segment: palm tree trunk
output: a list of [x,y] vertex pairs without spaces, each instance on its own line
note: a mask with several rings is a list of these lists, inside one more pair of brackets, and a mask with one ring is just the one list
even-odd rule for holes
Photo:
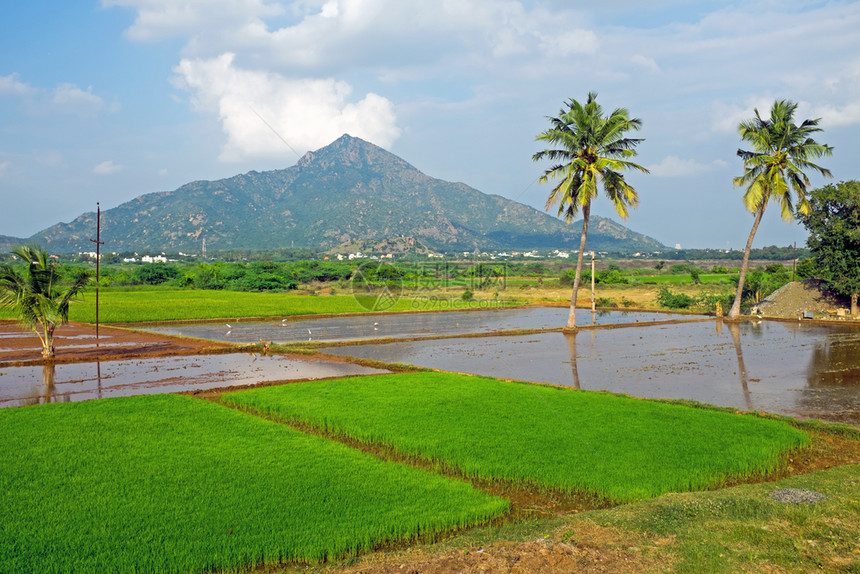
[[761,206],[757,212],[745,249],[739,279],[736,295],[732,306],[727,317],[730,320],[736,320],[740,314],[740,308],[745,278],[747,272],[751,247],[758,227],[761,221],[766,205],[766,201],[763,201]]
[[590,211],[590,201],[583,206],[583,223],[579,250],[575,275],[573,284],[569,315],[567,324],[563,330],[566,331],[576,331],[576,323],[575,314],[578,289],[580,284],[582,267],[588,227]]
[[53,359],[55,355],[53,340],[54,325],[49,327],[45,328],[45,332],[43,341],[43,348],[42,353],[43,359]]

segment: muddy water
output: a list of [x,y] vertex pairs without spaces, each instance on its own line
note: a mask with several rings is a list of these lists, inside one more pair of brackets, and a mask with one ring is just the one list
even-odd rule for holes
[[766,321],[737,325],[709,322],[582,331],[575,336],[552,332],[537,335],[424,341],[331,348],[325,352],[492,376],[574,386],[583,389],[621,392],[640,397],[688,399],[746,410],[761,410],[808,418],[818,418],[860,424],[860,330]]
[[228,386],[240,386],[272,381],[318,378],[386,372],[343,362],[276,356],[239,354],[204,355],[79,363],[64,363],[48,366],[0,367],[0,407],[17,406],[50,402],[66,402],[108,397],[210,389]]
[[[261,339],[278,343],[305,341],[332,341],[366,339],[390,337],[401,338],[493,332],[503,330],[560,328],[567,322],[568,308],[542,308],[506,309],[475,311],[456,311],[424,313],[369,315],[293,321],[237,322],[226,324],[195,324],[147,328],[151,332],[230,342],[257,342]],[[617,311],[592,313],[588,310],[578,309],[577,320],[579,325],[631,323],[677,319],[685,316],[672,314]]]

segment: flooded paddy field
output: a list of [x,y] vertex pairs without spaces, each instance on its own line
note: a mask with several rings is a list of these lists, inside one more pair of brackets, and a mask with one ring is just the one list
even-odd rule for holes
[[[409,338],[484,333],[522,329],[558,329],[566,323],[569,309],[565,307],[536,307],[515,309],[494,309],[471,311],[457,311],[350,316],[319,319],[291,320],[258,322],[212,323],[147,327],[147,331],[168,335],[177,335],[226,342],[243,343],[263,340],[278,343],[309,341],[336,341],[384,338]],[[680,314],[627,311],[600,312],[593,315],[588,309],[578,309],[577,322],[582,325],[602,325],[675,320],[689,317]]]
[[276,381],[314,379],[351,375],[380,373],[384,371],[335,360],[278,355],[271,356],[243,353],[162,357],[145,357],[123,360],[78,362],[33,366],[0,367],[0,407],[20,406],[53,402],[66,402],[111,397],[212,389],[228,386],[241,386]]
[[806,418],[816,418],[860,424],[860,329],[765,321],[731,324],[714,321],[665,325],[635,326],[606,330],[583,330],[574,336],[553,332],[532,335],[400,342],[328,348],[327,353],[505,378],[552,383],[585,389],[618,392],[646,398],[688,399],[746,410],[759,410]]
[[[151,356],[170,354],[194,353],[216,348],[223,348],[229,346],[215,341],[202,341],[105,326],[101,326],[98,338],[93,325],[72,322],[57,329],[54,339],[57,360],[90,360],[144,355]],[[16,321],[0,320],[0,366],[4,363],[31,361],[41,361],[41,344],[39,339],[33,332],[23,329]]]
[[[645,398],[689,399],[729,407],[860,424],[860,329],[855,327],[761,321],[732,324],[669,313],[615,311],[593,314],[585,308],[577,311],[578,325],[616,326],[612,329],[583,329],[575,336],[552,331],[521,336],[500,331],[557,329],[566,322],[567,308],[539,307],[531,308],[351,316],[314,319],[163,326],[146,329],[152,333],[104,330],[99,351],[93,349],[93,336],[83,326],[65,330],[66,339],[57,343],[58,358],[73,355],[89,362],[58,363],[52,372],[42,365],[6,367],[2,361],[25,353],[38,358],[38,340],[11,329],[0,331],[0,406],[213,388],[283,380],[308,379],[379,372],[355,364],[318,358],[205,353],[224,343],[322,341],[336,343],[348,340],[394,338],[402,341],[323,348],[324,353],[492,376],[624,393]],[[167,349],[200,354],[174,357],[160,355]],[[144,352],[146,356],[103,356],[115,349],[116,353]],[[100,362],[86,355],[97,352],[102,355]],[[410,340],[424,337],[453,337],[448,339]],[[472,338],[456,338],[461,335],[480,335]]]

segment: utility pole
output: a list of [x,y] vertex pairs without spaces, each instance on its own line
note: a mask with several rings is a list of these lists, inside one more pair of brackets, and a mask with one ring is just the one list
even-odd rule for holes
[[796,242],[795,240],[793,247],[794,247],[793,254],[793,265],[792,282],[796,281],[795,280],[796,267],[797,263],[796,248]]
[[595,254],[593,250],[591,253],[591,309],[593,314],[596,310],[595,287]]
[[99,292],[100,270],[100,246],[104,243],[100,239],[100,203],[97,201],[97,234],[96,239],[89,239],[96,244],[96,316],[96,346],[99,347]]

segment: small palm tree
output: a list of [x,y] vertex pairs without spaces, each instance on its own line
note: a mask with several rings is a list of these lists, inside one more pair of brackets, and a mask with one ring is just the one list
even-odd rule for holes
[[626,219],[629,207],[638,206],[638,195],[633,187],[627,183],[620,171],[624,169],[635,169],[648,174],[647,169],[628,160],[636,155],[635,147],[644,140],[625,137],[627,132],[641,129],[641,120],[629,118],[628,110],[621,108],[616,109],[608,116],[604,117],[602,108],[596,101],[597,94],[592,92],[584,105],[573,99],[568,101],[557,117],[550,117],[551,128],[538,135],[535,139],[558,147],[541,151],[533,155],[533,161],[548,159],[561,162],[546,170],[539,181],[544,184],[551,179],[560,181],[550,193],[545,209],[558,205],[558,214],[569,224],[582,209],[583,223],[576,270],[573,284],[569,316],[565,331],[576,330],[575,311],[577,294],[579,288],[592,199],[597,198],[601,184],[606,196],[614,205],[619,216]]
[[830,171],[810,161],[832,153],[832,147],[818,143],[809,135],[823,130],[818,125],[820,119],[806,119],[799,126],[794,123],[794,114],[798,104],[787,100],[776,100],[773,104],[768,118],[761,118],[758,109],[754,110],[755,117],[740,123],[738,129],[741,139],[751,145],[752,151],[738,149],[737,154],[744,162],[744,174],[733,179],[735,187],[747,186],[743,198],[747,210],[755,214],[754,222],[746,244],[735,300],[728,315],[728,319],[736,319],[740,314],[741,300],[751,247],[758,227],[768,203],[772,200],[780,205],[783,219],[790,220],[794,218],[795,204],[791,191],[796,195],[796,211],[801,214],[808,214],[810,207],[806,194],[810,181],[804,170],[814,170],[826,177],[831,177]]
[[53,338],[55,327],[68,323],[69,304],[89,281],[89,274],[80,273],[73,277],[71,284],[63,285],[62,277],[56,261],[52,260],[44,249],[32,246],[19,246],[10,252],[27,262],[27,267],[21,275],[8,265],[0,266],[0,306],[14,309],[23,325],[34,332],[39,338],[42,344],[42,357],[51,360],[54,356]]

